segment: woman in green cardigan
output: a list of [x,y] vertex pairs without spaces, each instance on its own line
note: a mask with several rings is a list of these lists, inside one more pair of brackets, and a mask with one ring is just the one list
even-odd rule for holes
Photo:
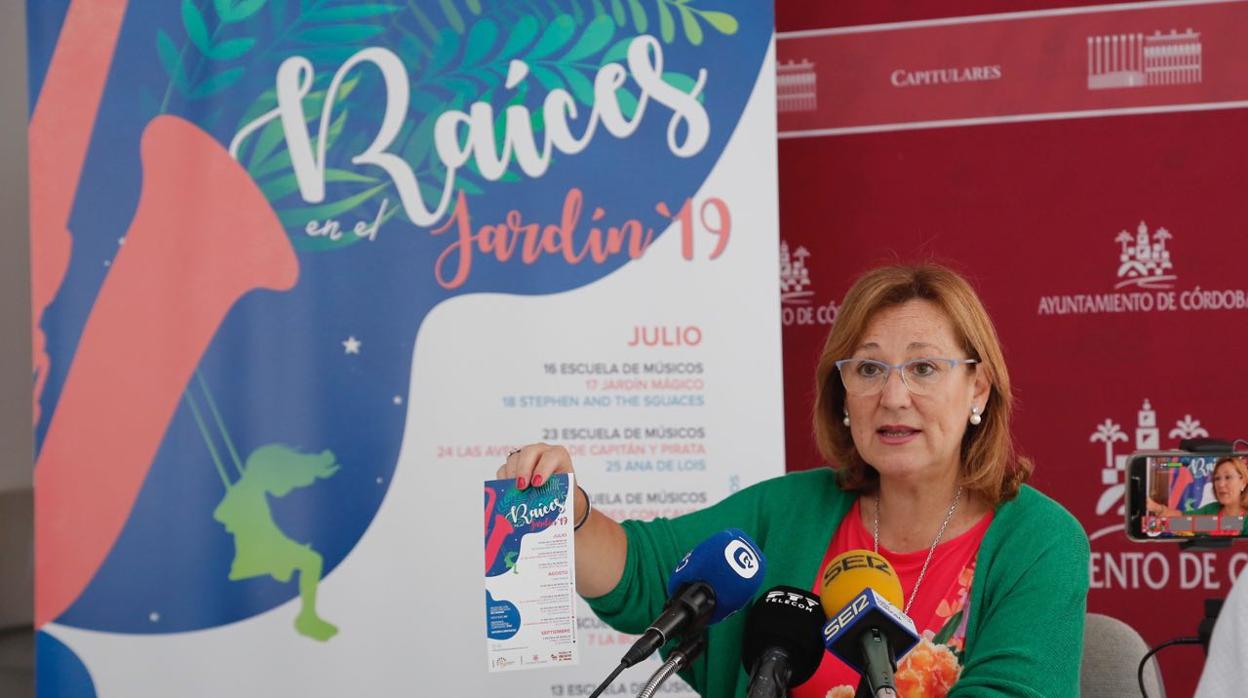
[[1225,535],[1230,535],[1222,524],[1222,519],[1239,517],[1243,519],[1237,532],[1248,536],[1248,461],[1241,457],[1228,457],[1220,458],[1215,465],[1211,481],[1214,500],[1196,508],[1183,512],[1152,500],[1148,500],[1147,507],[1150,513],[1160,516],[1216,515],[1219,519],[1218,530]]
[[[945,267],[929,265],[880,267],[859,278],[847,294],[825,344],[816,371],[815,435],[822,454],[833,466],[778,477],[749,487],[710,507],[675,519],[616,522],[591,508],[583,490],[575,495],[577,589],[604,621],[623,632],[641,633],[662,609],[669,573],[686,552],[711,534],[730,526],[742,529],[757,541],[768,561],[763,590],[782,583],[818,591],[821,568],[834,556],[851,549],[873,549],[888,558],[902,581],[905,609],[925,639],[898,664],[897,680],[900,696],[1077,696],[1090,557],[1088,541],[1077,521],[1057,503],[1025,484],[1033,469],[1030,460],[1016,453],[1010,429],[1012,394],[999,340],[983,305],[965,279]],[[745,614],[739,613],[710,628],[705,652],[683,676],[703,696],[744,696],[749,679],[740,659]],[[540,486],[554,473],[573,470],[569,453],[562,447],[535,443],[510,455],[497,476],[517,479],[517,487]],[[852,697],[858,676],[829,653],[812,679],[790,691],[794,698]]]

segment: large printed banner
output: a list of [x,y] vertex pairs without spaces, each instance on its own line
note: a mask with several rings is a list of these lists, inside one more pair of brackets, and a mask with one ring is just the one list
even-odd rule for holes
[[[1175,448],[1186,437],[1238,438],[1248,434],[1241,363],[1248,338],[1248,277],[1244,273],[1248,126],[1247,2],[1163,2],[1075,8],[828,28],[787,27],[777,41],[782,210],[781,281],[789,466],[801,469],[819,464],[808,434],[814,360],[852,278],[882,262],[936,258],[961,269],[976,283],[1002,337],[1019,404],[1016,426],[1023,450],[1037,460],[1034,484],[1063,503],[1084,525],[1092,545],[1090,610],[1121,618],[1139,630],[1150,645],[1196,633],[1206,598],[1224,597],[1248,558],[1241,545],[1219,551],[1181,551],[1176,544],[1132,544],[1123,532],[1126,459],[1133,450]],[[1170,695],[1191,695],[1204,660],[1198,646],[1169,649],[1159,657]]]
[[[486,658],[486,596],[482,581],[482,488],[514,445],[540,440],[567,444],[596,507],[618,517],[670,516],[700,507],[783,469],[772,16],[769,4],[700,0],[428,0],[32,0],[28,3],[35,429],[37,690],[40,696],[582,695],[614,666],[627,641],[580,608],[580,667],[488,672]],[[614,696],[645,680],[641,666],[612,686]]]

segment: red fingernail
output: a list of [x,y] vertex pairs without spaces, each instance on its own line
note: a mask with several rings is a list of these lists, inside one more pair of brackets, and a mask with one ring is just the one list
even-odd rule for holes
[[516,485],[517,489],[524,489],[526,486],[526,479],[522,476],[517,478]]
[[534,487],[541,487],[543,480],[542,475],[538,474],[534,475],[532,483]]

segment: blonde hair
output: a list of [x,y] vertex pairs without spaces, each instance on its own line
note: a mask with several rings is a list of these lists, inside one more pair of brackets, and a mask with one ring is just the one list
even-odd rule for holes
[[[1248,483],[1248,462],[1243,457],[1233,456],[1226,456],[1219,459],[1215,464],[1212,475],[1216,476],[1217,469],[1224,463],[1230,463],[1240,476],[1243,479]],[[1248,486],[1240,492],[1240,507],[1248,510]]]
[[842,423],[846,394],[834,362],[850,356],[879,311],[917,299],[929,301],[939,307],[951,322],[956,339],[967,356],[980,362],[974,368],[989,382],[990,394],[980,425],[967,429],[960,448],[961,463],[960,484],[995,505],[1013,498],[1034,469],[1031,460],[1017,453],[1010,426],[1013,403],[1010,382],[998,336],[986,311],[970,284],[952,269],[933,263],[914,265],[892,265],[873,269],[859,278],[849,290],[825,342],[816,370],[816,400],[813,418],[816,441],[821,455],[837,470],[842,489],[868,493],[878,489],[878,472],[861,458],[853,442],[850,429]]

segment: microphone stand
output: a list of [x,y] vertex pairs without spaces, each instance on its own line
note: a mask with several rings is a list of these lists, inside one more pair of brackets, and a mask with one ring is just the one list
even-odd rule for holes
[[887,641],[878,629],[872,628],[860,636],[864,660],[864,669],[856,698],[864,696],[871,698],[896,698],[897,694],[894,682],[894,673],[896,665],[892,650]]
[[784,650],[773,647],[764,652],[756,661],[750,674],[751,680],[747,690],[747,698],[787,698],[789,681],[791,676],[790,658]]
[[637,698],[653,698],[662,684],[672,675],[688,667],[706,646],[706,632],[697,629],[693,634],[687,637],[677,649],[673,651],[661,667],[654,672],[642,691],[638,693]]

